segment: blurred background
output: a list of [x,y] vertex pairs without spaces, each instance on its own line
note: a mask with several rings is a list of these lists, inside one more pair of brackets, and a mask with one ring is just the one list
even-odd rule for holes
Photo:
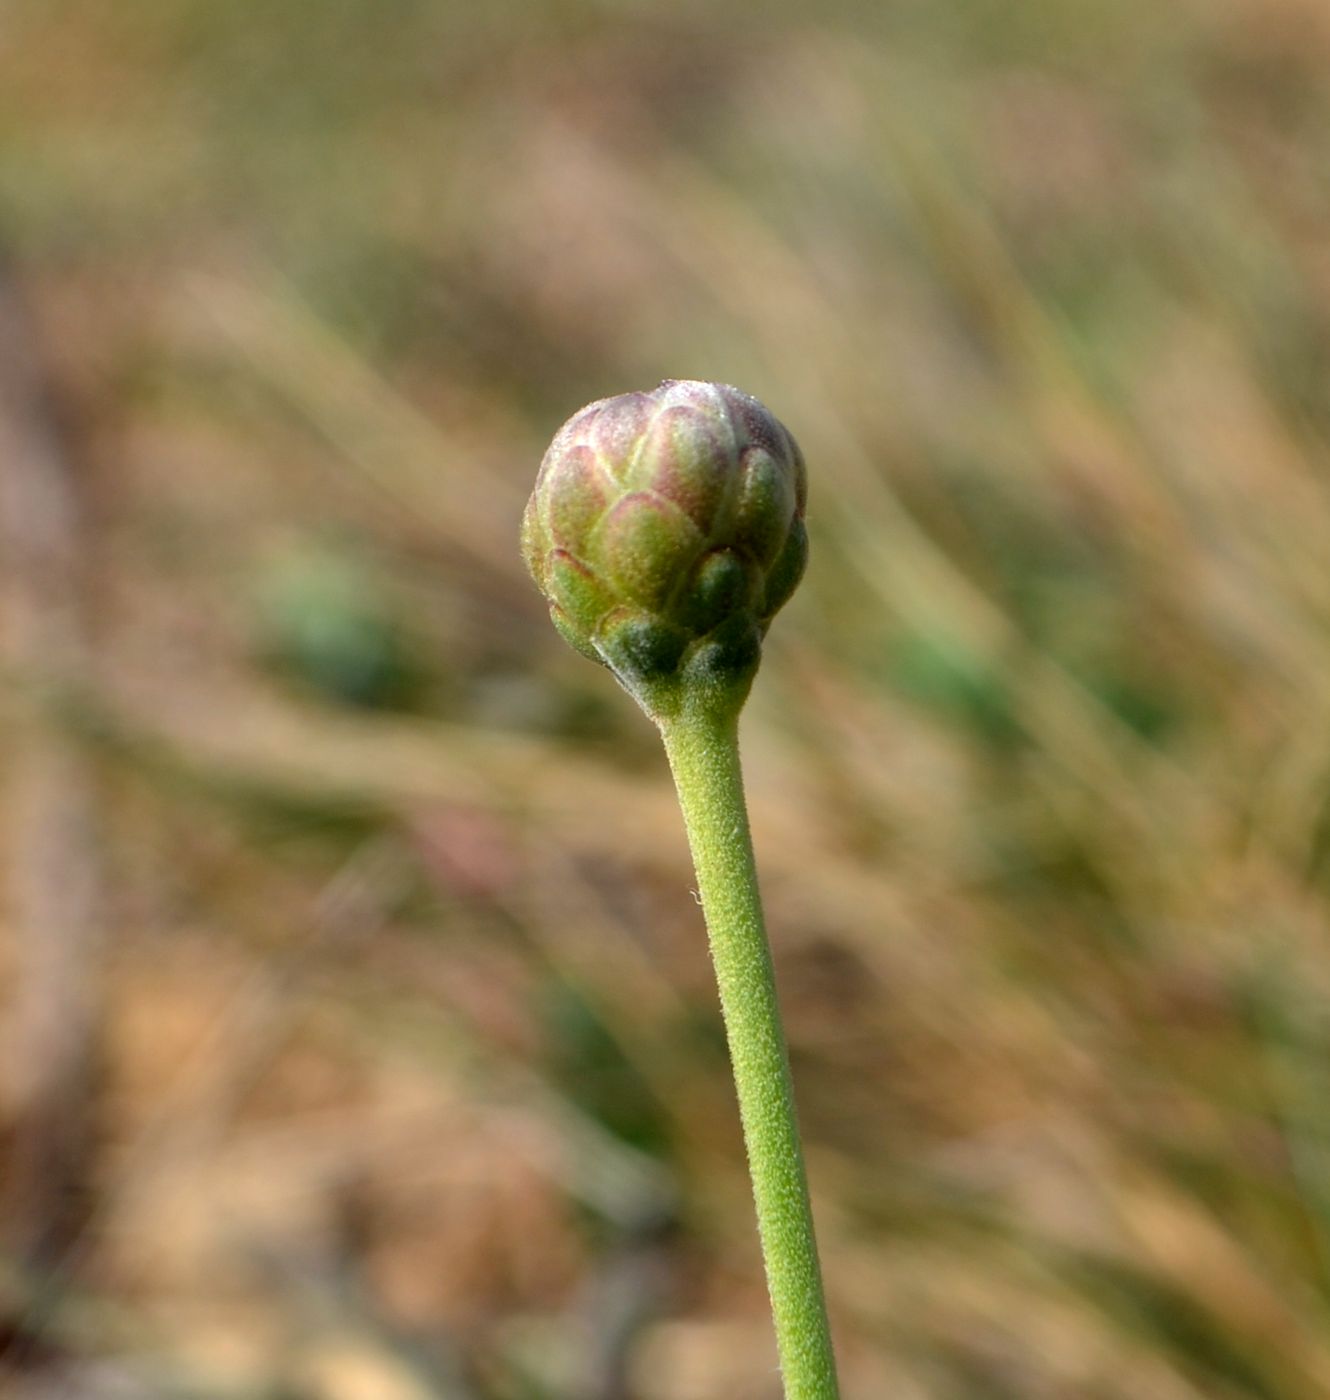
[[810,575],[773,630],[743,731],[755,826],[848,1400],[1324,1400],[1330,1382],[1330,13],[1321,0],[833,1],[817,6],[429,0],[9,0],[0,7],[0,859],[0,1392],[30,1400],[769,1400],[779,1391],[732,1090],[682,831],[655,733],[611,680],[560,642],[517,558],[517,519],[548,437],[583,401],[681,376],[727,380],[762,397],[802,441],[812,472]]

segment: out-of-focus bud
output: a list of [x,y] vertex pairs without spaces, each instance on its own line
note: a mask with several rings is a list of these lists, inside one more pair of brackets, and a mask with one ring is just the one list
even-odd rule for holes
[[729,385],[671,379],[654,390],[601,400],[581,410],[562,427],[545,456],[523,521],[522,552],[559,631],[577,650],[610,668],[629,691],[657,718],[689,690],[743,699],[756,670],[765,629],[799,582],[806,560],[806,475],[802,455],[788,431],[759,401]]

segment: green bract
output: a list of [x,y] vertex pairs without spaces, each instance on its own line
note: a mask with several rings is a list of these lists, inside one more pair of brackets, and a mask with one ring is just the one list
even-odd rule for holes
[[523,554],[562,635],[583,654],[606,665],[653,716],[676,707],[684,693],[724,694],[741,703],[758,665],[761,641],[774,614],[786,602],[802,575],[808,549],[805,528],[806,473],[802,456],[791,435],[759,401],[728,385],[667,380],[654,390],[601,400],[581,410],[562,427],[545,456],[523,521]]

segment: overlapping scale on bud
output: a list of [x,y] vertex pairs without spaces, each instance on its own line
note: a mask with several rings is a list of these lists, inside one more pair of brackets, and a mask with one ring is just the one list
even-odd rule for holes
[[761,640],[775,612],[787,601],[803,572],[807,550],[805,529],[806,473],[801,453],[790,434],[756,399],[729,386],[697,381],[665,381],[656,390],[596,401],[572,417],[557,434],[543,461],[523,523],[523,553],[560,633],[580,652],[607,665],[650,711],[684,683],[745,692],[758,664]]

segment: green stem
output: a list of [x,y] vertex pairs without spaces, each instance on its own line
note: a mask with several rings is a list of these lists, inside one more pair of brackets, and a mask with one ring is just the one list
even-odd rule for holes
[[787,1055],[758,886],[738,752],[737,707],[692,707],[659,722],[681,804],[706,919],[739,1102],[785,1390],[786,1400],[837,1400],[838,1389]]

